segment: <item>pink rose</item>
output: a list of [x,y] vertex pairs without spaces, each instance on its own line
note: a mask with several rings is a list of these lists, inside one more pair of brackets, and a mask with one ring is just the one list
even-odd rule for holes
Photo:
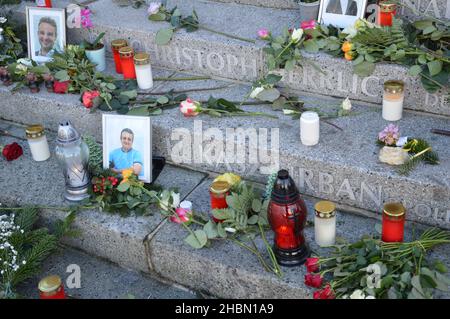
[[189,98],[186,99],[186,100],[180,103],[180,110],[183,115],[187,117],[199,115],[198,114],[201,112],[200,103]]
[[101,94],[97,91],[85,91],[82,96],[82,101],[83,105],[87,108],[91,108],[93,105],[94,99],[100,95]]
[[308,29],[314,29],[316,26],[316,22],[313,18],[313,20],[305,21],[301,22],[301,28],[305,30]]
[[175,216],[171,216],[170,219],[171,222],[178,223],[178,224],[183,223],[189,222],[192,216],[192,212],[187,211],[187,210],[180,207],[178,208],[177,208],[175,212],[176,214]]
[[267,29],[263,28],[261,29],[259,29],[257,33],[259,38],[264,40],[269,38],[270,37],[270,33]]

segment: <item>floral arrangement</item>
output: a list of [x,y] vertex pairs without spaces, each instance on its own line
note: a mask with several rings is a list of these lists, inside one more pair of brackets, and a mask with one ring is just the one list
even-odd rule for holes
[[201,29],[235,39],[247,42],[255,43],[255,41],[251,39],[247,39],[209,28],[199,23],[199,19],[194,9],[192,15],[183,18],[181,11],[176,7],[170,10],[169,10],[159,2],[151,2],[147,11],[149,21],[165,21],[170,23],[171,27],[161,29],[157,32],[155,42],[159,45],[164,45],[169,43],[175,31],[180,29],[184,29],[188,32],[193,32],[199,29]]
[[[393,299],[412,298],[416,299],[431,298],[435,289],[447,291],[450,284],[450,279],[444,275],[447,271],[446,267],[439,261],[433,263],[427,259],[426,254],[435,246],[450,243],[450,232],[432,228],[423,232],[419,238],[411,242],[397,243],[383,242],[377,238],[365,237],[355,243],[336,245],[330,257],[319,257],[309,258],[306,263],[308,273],[305,277],[305,285],[315,288],[320,288],[313,293],[314,299],[333,299],[337,298],[350,299],[382,299],[386,298]],[[327,283],[326,278],[332,278]]]

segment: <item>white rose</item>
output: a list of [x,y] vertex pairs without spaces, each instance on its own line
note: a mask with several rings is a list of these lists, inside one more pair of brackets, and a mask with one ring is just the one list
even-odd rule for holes
[[283,109],[283,113],[286,115],[291,115],[297,113],[293,110],[287,109]]
[[174,191],[171,195],[173,201],[172,202],[172,207],[176,209],[177,208],[179,207],[180,203],[180,193],[174,193]]
[[264,88],[262,87],[258,87],[256,88],[251,92],[250,97],[254,99],[256,98],[258,94],[264,91]]
[[350,296],[350,299],[365,299],[365,295],[364,295],[363,291],[358,289],[359,290],[355,290]]
[[299,42],[303,35],[303,29],[299,28],[300,29],[294,29],[291,36],[293,41],[295,42]]
[[3,24],[7,22],[7,18],[3,17],[0,17],[0,24]]
[[343,110],[348,111],[350,111],[352,109],[352,105],[350,99],[347,97],[342,103],[341,105]]
[[223,228],[226,229],[224,230],[231,233],[235,233],[236,231],[236,229],[229,227]]

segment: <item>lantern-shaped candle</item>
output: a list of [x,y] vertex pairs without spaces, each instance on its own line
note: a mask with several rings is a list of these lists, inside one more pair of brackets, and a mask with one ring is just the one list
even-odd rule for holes
[[135,70],[136,74],[137,83],[140,89],[145,90],[151,89],[153,86],[153,79],[151,66],[150,62],[150,58],[149,54],[145,53],[137,53],[134,57]]
[[315,240],[318,245],[322,247],[330,246],[335,244],[336,230],[336,215],[335,206],[332,202],[326,201],[319,201],[315,206],[315,220],[314,224],[315,230]]
[[89,150],[87,144],[81,139],[80,135],[71,124],[68,120],[59,125],[58,131],[57,142],[55,153],[61,167],[62,167],[66,186],[65,198],[70,201],[80,201],[89,197],[88,190],[90,180],[88,170]]
[[303,234],[307,216],[307,209],[304,202],[300,197],[298,190],[287,170],[279,170],[271,195],[271,198],[268,209],[268,219],[272,229],[275,234],[274,243],[274,252],[279,264],[287,266],[293,266],[303,264],[310,253]]
[[120,56],[119,52],[120,48],[128,46],[127,41],[124,39],[116,39],[111,42],[111,44],[115,66],[116,72],[120,74],[122,73],[122,70]]
[[31,125],[26,128],[26,135],[30,149],[33,160],[38,161],[43,161],[47,160],[50,156],[49,146],[47,140],[43,126],[39,125]]
[[320,130],[319,117],[317,113],[308,111],[302,113],[300,120],[300,135],[302,144],[307,146],[311,146],[316,145],[319,141]]
[[405,210],[404,206],[400,203],[386,203],[383,208],[382,225],[382,241],[387,242],[403,242],[404,235],[405,215]]
[[[212,183],[209,192],[210,192],[211,208],[212,210],[217,209],[223,209],[228,207],[228,205],[226,201],[226,196],[230,194],[230,185],[228,182],[222,181],[217,181]],[[221,221],[213,216],[213,219],[216,223]]]
[[390,121],[397,121],[402,118],[404,97],[404,82],[395,80],[385,81],[384,86],[383,103],[382,112],[382,116],[385,120]]
[[132,48],[128,46],[127,47],[123,47],[119,49],[120,58],[122,71],[124,79],[136,79],[136,76],[134,62],[134,53],[133,48]]
[[379,25],[382,26],[392,26],[393,20],[393,16],[395,16],[396,12],[397,5],[396,4],[389,1],[385,1],[387,2],[381,2],[379,5]]
[[39,291],[40,299],[66,299],[64,288],[62,281],[60,277],[56,275],[52,275],[44,278],[39,282],[38,287]]

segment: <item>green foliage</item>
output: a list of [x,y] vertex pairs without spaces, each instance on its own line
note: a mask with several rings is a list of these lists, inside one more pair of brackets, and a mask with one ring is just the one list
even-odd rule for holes
[[93,42],[89,42],[89,41],[84,39],[81,43],[80,46],[82,48],[86,50],[92,50],[101,49],[103,46],[104,45],[100,43],[101,39],[105,36],[105,32],[101,32],[96,38]]
[[83,136],[83,139],[86,143],[89,149],[89,162],[88,164],[91,175],[94,176],[100,173],[103,169],[103,152],[102,148],[95,140],[95,138],[89,135],[85,135],[87,136]]
[[156,97],[151,97],[143,101],[139,101],[138,106],[131,108],[128,112],[129,115],[148,116],[153,116],[162,114],[163,110],[178,107],[181,102],[187,98],[187,94],[174,94],[174,90],[170,90],[168,94]]
[[413,170],[422,162],[433,165],[439,164],[439,157],[437,153],[433,151],[431,147],[428,142],[422,139],[411,139],[405,144],[403,148],[407,150],[412,156],[408,161],[398,167],[398,173],[401,175],[409,175],[412,170]]
[[[18,58],[23,57],[25,52],[22,44],[20,38],[16,35],[16,31],[18,27],[10,22],[8,16],[5,17],[8,19],[5,23],[0,23],[0,26],[3,30],[2,34],[4,41],[0,46],[0,66],[4,66],[8,64],[17,60]],[[8,4],[15,3],[17,2],[15,0],[3,2],[4,0],[0,3]]]

